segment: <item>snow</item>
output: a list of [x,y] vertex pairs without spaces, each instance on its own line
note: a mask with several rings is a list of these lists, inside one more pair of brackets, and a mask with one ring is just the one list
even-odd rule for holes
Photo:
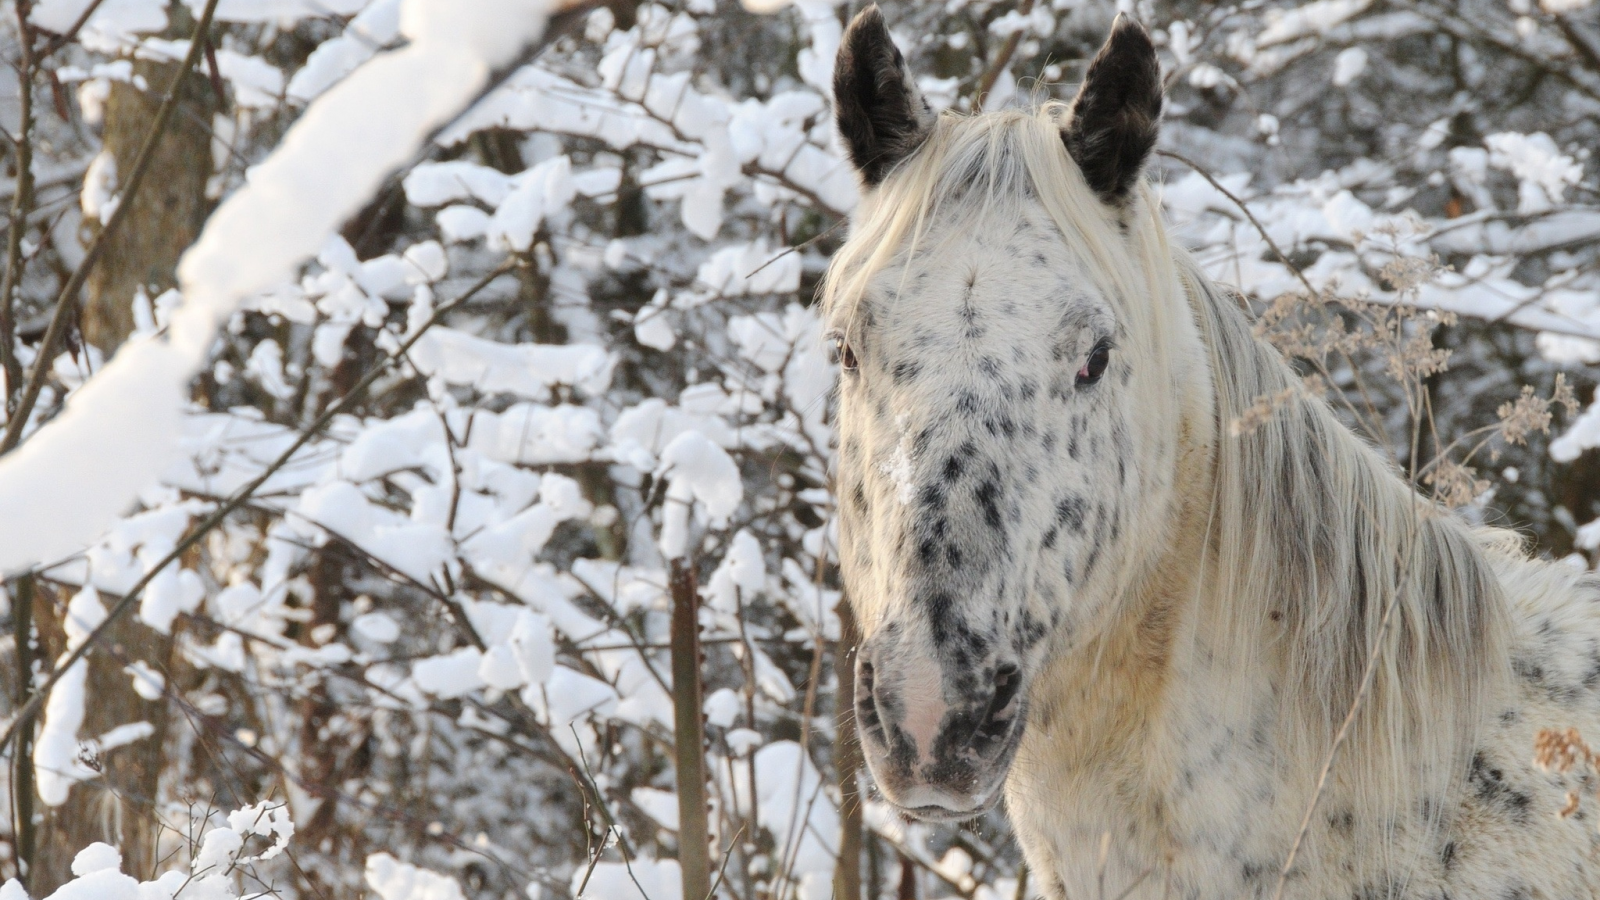
[[[45,704],[42,724],[35,740],[33,755],[39,800],[49,807],[65,804],[73,783],[97,777],[98,773],[80,760],[78,734],[85,716],[85,696],[88,674],[88,660],[80,659],[67,669],[51,691]],[[105,620],[107,613],[96,590],[91,586],[80,591],[69,601],[64,622],[66,641],[63,657],[83,644],[94,629]]]
[[352,19],[341,36],[320,44],[290,81],[286,93],[290,99],[303,103],[313,99],[399,37],[399,12],[401,0],[374,0]]
[[205,834],[199,850],[195,855],[191,864],[197,874],[224,872],[242,848],[244,838],[239,832],[230,828],[215,828]]
[[572,181],[570,160],[564,155],[535,166],[518,178],[515,185],[499,205],[490,220],[486,233],[491,248],[525,253],[531,246],[535,233],[543,222],[566,208],[576,195],[576,187]]
[[94,740],[93,744],[100,753],[120,748],[152,736],[155,732],[154,726],[147,722],[136,722],[117,726]]
[[365,871],[365,882],[381,900],[465,900],[459,884],[452,878],[400,861],[387,853],[377,853],[367,856]]
[[668,480],[667,505],[660,541],[663,554],[669,558],[682,557],[688,550],[688,520],[691,504],[700,519],[715,527],[721,527],[737,508],[743,495],[743,486],[737,466],[727,452],[698,431],[685,431],[672,440],[662,451],[658,474]]
[[752,597],[765,588],[766,570],[761,547],[756,538],[746,529],[740,529],[733,537],[726,553],[703,590],[712,609],[731,614],[738,609],[742,593],[744,597]]
[[738,694],[727,688],[720,688],[704,700],[704,711],[707,723],[717,728],[729,728],[743,709],[743,704]]
[[788,868],[799,883],[801,897],[825,900],[830,896],[832,876],[837,856],[838,817],[817,769],[798,743],[791,741],[776,741],[755,751],[757,810],[759,822],[772,833],[777,846],[786,849]]
[[[401,31],[412,43],[374,59],[321,96],[292,127],[277,151],[252,170],[249,186],[231,196],[211,216],[200,238],[184,257],[179,272],[185,303],[173,316],[166,339],[132,342],[69,400],[67,409],[0,463],[0,571],[11,572],[45,558],[63,556],[101,530],[176,458],[185,385],[207,352],[217,327],[247,295],[281,282],[372,194],[385,176],[411,157],[421,138],[459,109],[500,61],[505,60],[543,27],[544,0],[406,0],[400,9]],[[99,10],[96,19],[124,7],[115,1]],[[46,520],[24,511],[54,510]],[[52,6],[57,18],[76,7]],[[115,455],[100,453],[107,446],[119,447]]]
[[751,244],[738,244],[718,250],[700,266],[696,276],[697,287],[706,291],[690,303],[675,299],[675,306],[693,305],[720,296],[735,296],[753,294],[791,293],[798,289],[801,275],[801,256],[786,249],[774,252],[763,242]]
[[452,652],[417,661],[412,666],[412,678],[420,689],[443,699],[459,698],[482,688],[486,683],[479,673],[484,663],[484,654],[475,647],[465,647]]
[[46,900],[144,900],[137,882],[132,878],[117,871],[101,870],[73,880],[52,893]]
[[165,684],[165,679],[163,675],[142,661],[133,661],[124,670],[131,677],[134,691],[142,698],[148,701],[153,701],[162,697]]
[[578,719],[591,715],[604,716],[615,712],[620,698],[616,690],[604,681],[577,672],[563,665],[556,665],[543,687],[529,686],[521,695],[555,734],[559,734]]
[[1600,445],[1600,398],[1588,406],[1579,417],[1570,424],[1564,433],[1551,443],[1549,450],[1551,457],[1559,462],[1569,463],[1576,460],[1583,451]]
[[602,347],[579,344],[566,345],[506,344],[477,337],[455,329],[436,327],[423,335],[409,353],[409,358],[419,371],[453,385],[467,385],[489,394],[505,393],[536,401],[549,400],[552,388],[561,385],[572,386],[591,396],[602,394],[609,384],[615,358]]
[[528,465],[542,465],[580,462],[590,459],[605,437],[598,414],[589,408],[567,404],[548,406],[526,402],[513,404],[500,413],[485,412],[475,415],[468,447],[501,462]]
[[1266,15],[1268,26],[1256,38],[1256,45],[1263,48],[1296,40],[1303,37],[1326,32],[1358,15],[1371,5],[1372,0],[1316,0],[1288,10],[1269,10]]
[[[246,23],[273,23],[286,28],[301,19],[351,15],[362,10],[370,0],[219,0],[215,16],[220,21]],[[197,17],[205,4],[204,0],[183,0]]]
[[1563,201],[1566,187],[1579,182],[1583,176],[1582,166],[1571,157],[1561,153],[1550,136],[1542,132],[1529,135],[1503,131],[1486,137],[1485,144],[1489,151],[1489,164],[1511,171],[1520,180],[1518,212],[1524,214],[1542,212]]
[[103,223],[110,218],[117,205],[116,193],[118,184],[116,159],[110,152],[102,150],[91,162],[85,174],[81,195],[80,205],[85,216]]
[[[84,27],[86,42],[162,30],[167,26],[166,4],[157,0],[104,0],[95,11]],[[34,6],[29,18],[32,23],[41,28],[57,34],[66,33],[90,5],[93,0],[43,0]]]
[[1332,82],[1336,87],[1346,87],[1359,78],[1366,68],[1368,60],[1367,52],[1362,47],[1350,47],[1343,50],[1336,56]]
[[122,860],[121,852],[116,847],[100,842],[96,842],[89,845],[75,855],[70,867],[72,874],[81,877],[103,870],[120,871]]
[[213,832],[231,830],[242,835],[255,835],[270,838],[273,844],[259,854],[247,857],[237,857],[238,862],[269,860],[284,852],[295,832],[295,827],[285,803],[263,800],[253,805],[230,812],[227,818],[229,825],[228,829],[217,829]]
[[388,644],[398,639],[401,633],[399,624],[387,613],[374,611],[362,614],[353,620],[350,624],[352,632],[365,640],[378,644]]
[[284,77],[280,70],[256,56],[249,56],[225,49],[214,51],[219,73],[233,88],[233,99],[240,106],[252,109],[271,109],[277,107],[284,90]]

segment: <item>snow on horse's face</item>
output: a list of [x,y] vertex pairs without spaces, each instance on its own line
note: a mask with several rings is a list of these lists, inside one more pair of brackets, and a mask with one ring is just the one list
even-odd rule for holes
[[861,621],[856,714],[865,757],[884,796],[904,811],[933,820],[969,817],[994,802],[1022,737],[1030,684],[1051,641],[1070,634],[1088,584],[1120,565],[1144,476],[1135,417],[1149,414],[1138,395],[1128,330],[1090,258],[1095,247],[1075,246],[1033,185],[1040,154],[1052,155],[1063,179],[1073,179],[1101,242],[1122,241],[1115,219],[1130,205],[1139,169],[1153,142],[1160,105],[1159,70],[1148,37],[1136,24],[1121,22],[1090,70],[1069,124],[1029,147],[1028,130],[985,125],[1020,113],[936,121],[922,99],[875,6],[856,17],[842,43],[835,75],[837,127],[865,186],[852,240],[834,261],[827,306],[840,363],[838,488],[842,566],[847,593]]

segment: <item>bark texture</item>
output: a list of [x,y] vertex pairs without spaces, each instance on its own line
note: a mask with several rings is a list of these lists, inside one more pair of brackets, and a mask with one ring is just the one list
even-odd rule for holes
[[[210,207],[204,191],[212,169],[210,124],[216,98],[208,79],[196,72],[181,81],[179,108],[157,146],[146,181],[134,201],[131,217],[108,241],[105,256],[87,281],[82,326],[85,339],[110,354],[134,329],[133,298],[142,286],[152,299],[175,284],[175,267],[182,252],[196,239]],[[113,82],[105,113],[104,147],[115,159],[117,173],[129,173],[161,101],[160,87],[172,83],[178,64],[136,60],[133,71],[152,87],[144,91],[124,82]]]

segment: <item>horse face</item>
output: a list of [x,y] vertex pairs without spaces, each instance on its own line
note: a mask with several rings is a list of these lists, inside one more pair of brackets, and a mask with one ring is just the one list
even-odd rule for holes
[[[1133,366],[1117,345],[1123,328],[1042,205],[1032,198],[991,205],[976,198],[962,210],[935,211],[915,245],[873,277],[865,293],[833,322],[840,364],[838,484],[842,574],[864,634],[857,661],[857,722],[866,761],[885,797],[908,814],[937,819],[969,818],[994,802],[1021,740],[1031,684],[1043,661],[1048,635],[1069,633],[1090,583],[1115,564],[1139,482],[1130,422],[1138,406],[1128,387]],[[840,131],[869,191],[895,175],[894,166],[919,146],[933,126],[875,7],[854,21],[841,47],[836,87]],[[1078,122],[1062,138],[1103,203],[1125,202],[1130,164],[1092,166],[1073,152],[1073,133],[1095,123]],[[1091,134],[1084,146],[1126,148],[1139,142]]]
[[843,340],[839,424],[840,530],[844,579],[868,637],[860,648],[857,714],[867,758],[887,798],[921,815],[972,814],[993,800],[1021,735],[1028,686],[1046,637],[1068,611],[1075,591],[1101,567],[1120,534],[1130,486],[1126,383],[1129,362],[1117,350],[1118,327],[1108,304],[1088,288],[1042,209],[1016,221],[988,220],[952,235],[935,226],[928,242],[940,248],[884,273],[855,310],[849,340]]

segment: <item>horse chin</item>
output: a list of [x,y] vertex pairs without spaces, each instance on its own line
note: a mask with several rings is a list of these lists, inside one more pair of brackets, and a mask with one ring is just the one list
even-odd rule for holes
[[904,804],[886,795],[884,797],[894,809],[906,818],[935,823],[951,823],[964,821],[980,816],[994,807],[998,802],[1003,793],[1004,777],[999,777],[972,804],[958,807],[943,803],[936,803],[912,806]]
[[984,802],[967,809],[952,809],[936,805],[932,805],[910,808],[891,803],[897,811],[907,818],[938,824],[955,823],[973,819],[983,814],[995,806],[1002,792],[994,790]]

